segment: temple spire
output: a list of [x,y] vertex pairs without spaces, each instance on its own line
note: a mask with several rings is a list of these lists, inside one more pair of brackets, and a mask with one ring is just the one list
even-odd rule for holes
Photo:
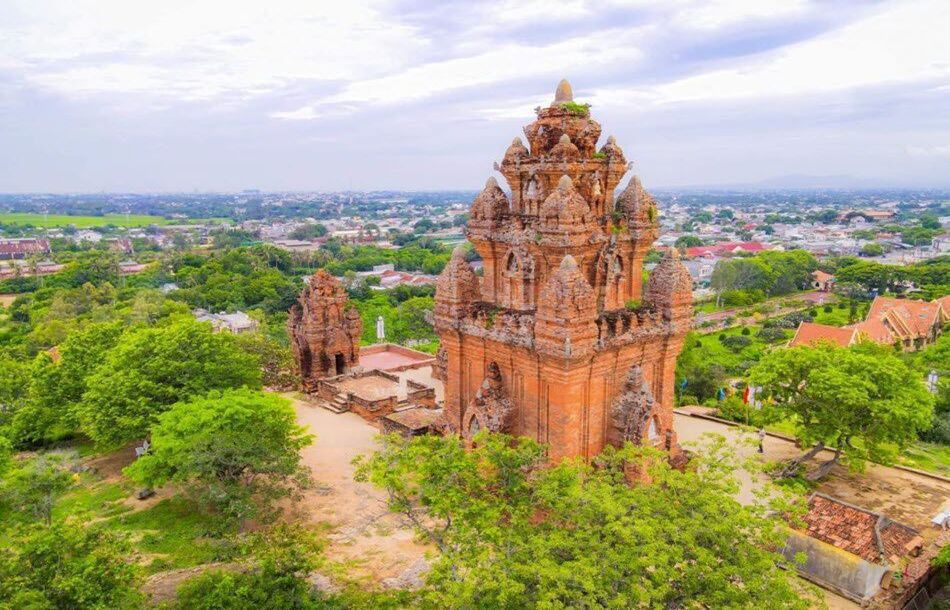
[[562,103],[573,102],[573,93],[571,85],[566,79],[562,79],[559,83],[556,89],[554,103],[558,104]]

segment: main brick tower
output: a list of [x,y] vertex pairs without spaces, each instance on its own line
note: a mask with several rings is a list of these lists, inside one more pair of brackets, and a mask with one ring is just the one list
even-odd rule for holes
[[561,81],[551,106],[537,110],[537,119],[524,129],[527,145],[516,137],[495,169],[503,175],[511,191],[510,198],[491,177],[472,204],[467,235],[483,262],[483,276],[479,278],[458,249],[438,280],[434,321],[441,340],[437,374],[445,381],[445,427],[470,439],[480,428],[528,436],[548,445],[551,458],[597,455],[607,443],[650,443],[680,455],[672,418],[675,363],[691,320],[691,277],[673,250],[653,271],[643,294],[643,258],[658,235],[657,208],[635,175],[616,198],[613,194],[630,166],[612,136],[598,149],[601,126],[591,118],[588,107],[575,103],[569,83]]

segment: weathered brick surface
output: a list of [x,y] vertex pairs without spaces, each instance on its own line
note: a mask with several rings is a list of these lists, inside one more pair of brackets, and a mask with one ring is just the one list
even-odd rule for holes
[[318,270],[310,279],[309,283],[289,312],[287,327],[296,361],[300,370],[303,388],[307,393],[317,390],[317,379],[344,374],[359,364],[359,343],[362,330],[362,322],[356,309],[349,304],[347,295],[341,284],[324,270]]
[[[691,319],[691,281],[687,270],[673,254],[654,269],[645,295],[642,289],[642,260],[659,233],[655,203],[635,175],[615,201],[614,192],[629,167],[623,153],[612,137],[598,150],[601,127],[583,108],[571,105],[570,85],[561,83],[552,106],[538,110],[538,118],[524,129],[529,145],[516,138],[496,167],[511,188],[510,199],[492,178],[473,203],[467,234],[483,261],[484,276],[479,279],[458,251],[437,283],[435,319],[442,346],[436,362],[445,387],[444,429],[469,437],[476,429],[487,428],[529,436],[549,445],[551,457],[596,455],[607,444],[628,440],[650,442],[680,454],[672,426],[673,370]],[[499,410],[505,417],[485,417],[486,392]]]

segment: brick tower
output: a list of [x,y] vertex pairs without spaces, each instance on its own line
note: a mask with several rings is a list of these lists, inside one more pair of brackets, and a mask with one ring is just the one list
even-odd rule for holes
[[303,389],[308,392],[315,391],[317,379],[346,373],[359,364],[359,346],[362,329],[362,321],[356,309],[349,304],[346,292],[340,283],[324,270],[317,270],[289,312],[287,326],[295,358],[300,371]]
[[537,120],[523,129],[529,145],[516,138],[496,167],[510,187],[510,198],[491,177],[473,202],[466,234],[483,261],[483,277],[478,277],[458,249],[437,282],[435,322],[441,341],[437,373],[445,384],[445,427],[469,439],[480,428],[528,436],[548,445],[551,458],[597,455],[607,443],[645,442],[680,454],[672,424],[675,364],[691,320],[691,277],[673,250],[654,270],[642,295],[642,261],[658,234],[656,204],[634,175],[616,199],[614,194],[629,165],[612,136],[598,149],[601,126],[590,118],[588,107],[574,103],[570,84],[562,80],[549,107],[537,110]]

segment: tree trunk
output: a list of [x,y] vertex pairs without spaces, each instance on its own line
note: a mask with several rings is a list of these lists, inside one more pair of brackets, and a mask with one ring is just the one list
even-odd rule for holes
[[777,474],[777,478],[787,478],[795,476],[803,463],[809,460],[826,448],[823,442],[818,442],[807,452],[798,457],[792,459],[787,462]]
[[810,481],[817,481],[823,478],[828,474],[835,464],[839,462],[841,451],[840,447],[836,448],[834,456],[831,459],[821,463],[819,467],[814,471],[806,476],[806,479]]

